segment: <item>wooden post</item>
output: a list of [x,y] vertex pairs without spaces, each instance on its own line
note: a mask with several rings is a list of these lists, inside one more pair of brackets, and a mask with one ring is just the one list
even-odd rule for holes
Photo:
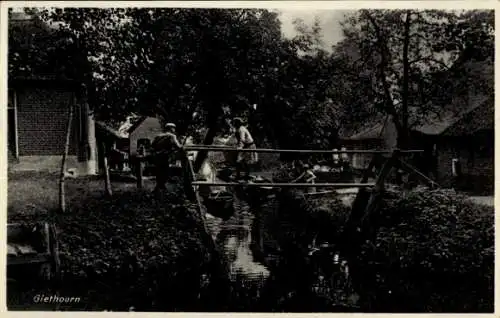
[[56,284],[60,283],[60,278],[61,280],[60,273],[61,273],[60,266],[60,261],[58,240],[56,227],[52,224],[50,224],[49,227],[49,244],[50,252],[52,259],[53,266],[52,267],[52,276]]
[[68,117],[66,136],[65,145],[64,151],[61,164],[60,176],[59,189],[59,204],[60,210],[63,214],[66,210],[65,199],[65,181],[66,163],[69,150],[70,140],[73,123],[73,105],[70,105]]
[[[363,271],[363,269],[356,260],[363,242],[367,235],[367,231],[366,226],[372,213],[377,210],[384,188],[384,183],[386,178],[394,167],[395,163],[400,155],[399,150],[394,150],[392,156],[385,163],[377,177],[374,188],[371,193],[365,192],[361,188],[360,190],[364,192],[359,193],[357,198],[358,202],[356,207],[353,206],[353,210],[341,236],[340,251],[349,263],[354,289],[358,291],[362,289],[362,285],[366,283]],[[373,232],[373,229],[368,229],[368,232]],[[358,196],[362,193],[364,196]]]
[[193,186],[193,182],[195,178],[194,170],[187,154],[185,151],[182,155],[181,160],[182,168],[184,176],[183,175],[184,189],[186,194],[190,200],[196,200],[196,192]]
[[386,162],[382,168],[376,180],[374,188],[371,196],[366,207],[364,214],[362,217],[360,226],[365,225],[366,221],[370,216],[371,214],[376,208],[380,200],[380,198],[385,187],[385,181],[394,167],[398,168],[401,166],[398,165],[400,153],[399,149],[395,149],[391,157]]
[[108,196],[110,196],[113,194],[112,193],[109,170],[107,157],[106,146],[104,142],[102,144],[102,149],[103,149],[102,153],[103,159],[103,164],[105,180],[105,191]]
[[140,155],[139,154],[136,158],[136,169],[137,187],[138,189],[142,189],[143,187],[143,159],[144,157]]
[[421,172],[416,168],[412,166],[403,160],[402,159],[398,159],[401,164],[403,169],[409,173],[414,173],[431,186],[431,188],[438,187],[439,187],[439,184]]
[[372,158],[366,170],[365,171],[363,176],[360,182],[362,183],[366,183],[368,180],[371,174],[373,169],[376,165],[377,162],[380,158],[380,154],[376,153],[375,153]]

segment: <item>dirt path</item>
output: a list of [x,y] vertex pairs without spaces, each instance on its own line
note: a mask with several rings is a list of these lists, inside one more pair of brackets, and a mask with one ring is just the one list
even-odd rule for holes
[[494,206],[494,196],[471,196],[470,199],[474,202],[478,204],[490,206]]

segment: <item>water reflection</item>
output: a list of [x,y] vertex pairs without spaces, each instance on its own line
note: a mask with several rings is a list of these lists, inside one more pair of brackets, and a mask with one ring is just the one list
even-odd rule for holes
[[249,279],[261,279],[269,276],[269,270],[261,263],[256,260],[253,254],[251,247],[254,239],[252,236],[252,226],[256,217],[251,213],[247,203],[235,197],[235,213],[232,217],[225,221],[221,221],[219,225],[219,231],[216,240],[217,244],[222,247],[229,263],[230,273],[233,278],[237,275],[243,275]]
[[[331,283],[331,279],[323,279],[322,273],[317,272],[303,261],[303,252],[296,251],[300,254],[283,256],[283,249],[287,246],[280,246],[278,238],[293,230],[290,223],[278,216],[276,198],[263,200],[265,202],[254,202],[250,204],[240,196],[235,195],[234,202],[235,212],[229,219],[225,220],[210,215],[207,219],[208,226],[217,243],[223,250],[229,267],[230,279],[238,284],[257,287],[256,294],[265,293],[268,301],[275,303],[274,299],[279,302],[279,297],[289,298],[286,294],[294,290],[302,290],[312,288],[311,292],[315,294],[330,294],[327,298],[340,300],[350,295],[341,289],[344,284]],[[343,205],[350,206],[355,195],[354,191],[346,191],[340,195]],[[293,303],[306,296],[301,294],[293,296],[295,301],[289,300]],[[313,305],[317,308],[327,308],[332,305],[323,305]],[[299,274],[305,277],[297,280]],[[318,276],[317,279],[311,276]],[[261,289],[265,285],[265,289]]]

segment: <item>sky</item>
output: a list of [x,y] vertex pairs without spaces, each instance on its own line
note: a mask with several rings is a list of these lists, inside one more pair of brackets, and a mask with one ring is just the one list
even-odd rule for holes
[[325,49],[330,49],[332,45],[336,44],[338,41],[342,40],[343,35],[339,24],[343,19],[343,17],[348,11],[336,10],[309,10],[291,9],[289,10],[280,10],[280,19],[282,23],[282,31],[286,37],[293,37],[296,33],[292,22],[298,18],[302,19],[306,24],[311,25],[313,24],[316,17],[319,18]]

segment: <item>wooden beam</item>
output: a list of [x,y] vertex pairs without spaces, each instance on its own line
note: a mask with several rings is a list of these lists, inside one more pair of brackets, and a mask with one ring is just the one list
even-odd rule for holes
[[138,189],[142,189],[143,187],[143,172],[144,166],[143,159],[141,156],[137,156],[136,159],[136,177],[137,187]]
[[217,186],[254,187],[292,187],[296,188],[311,187],[331,187],[335,188],[366,187],[373,187],[376,183],[251,183],[243,182],[245,183],[233,182],[208,182],[196,181],[191,183],[194,185]]
[[[325,150],[291,149],[270,149],[266,148],[248,149],[238,149],[234,147],[230,147],[224,146],[225,147],[215,146],[204,146],[195,145],[183,147],[187,151],[214,151],[237,152],[246,152],[269,153],[306,153],[315,154],[313,153],[322,154],[331,154],[350,153],[355,154],[359,153],[376,154],[374,153],[383,154],[391,154],[393,151],[385,150]],[[423,150],[401,150],[400,153],[418,153],[423,152]]]
[[18,127],[18,110],[17,103],[17,92],[16,90],[12,90],[13,97],[14,117],[14,127],[11,129],[14,129],[15,137],[15,151],[14,155],[16,159],[19,159],[19,146]]
[[399,150],[395,150],[390,158],[385,163],[376,179],[374,190],[367,204],[363,214],[360,221],[360,226],[363,228],[365,224],[371,215],[378,207],[378,205],[381,199],[381,195],[385,188],[385,181],[390,174],[399,158],[400,152]]
[[406,171],[410,173],[414,173],[426,182],[432,187],[440,187],[440,185],[436,182],[419,171],[417,171],[419,170],[401,159],[399,159],[403,167]]

